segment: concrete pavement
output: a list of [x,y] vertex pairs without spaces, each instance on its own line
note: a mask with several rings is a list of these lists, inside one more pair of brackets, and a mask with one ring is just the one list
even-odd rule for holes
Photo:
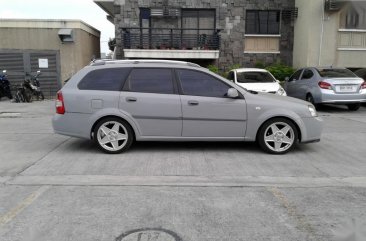
[[[35,240],[139,240],[168,240],[168,235],[153,236],[146,229],[167,230],[183,241],[210,240],[273,240],[280,241],[305,240],[336,240],[337,233],[359,229],[351,225],[366,227],[363,222],[366,218],[366,108],[362,107],[359,112],[350,112],[343,108],[328,106],[321,109],[320,114],[325,120],[325,128],[321,143],[299,145],[294,151],[283,156],[265,155],[254,143],[166,143],[162,142],[136,143],[128,153],[117,155],[107,155],[102,153],[89,141],[55,135],[52,131],[50,120],[54,111],[53,102],[48,101],[25,104],[16,104],[0,100],[0,241]],[[146,230],[134,235],[122,235],[138,229]]]

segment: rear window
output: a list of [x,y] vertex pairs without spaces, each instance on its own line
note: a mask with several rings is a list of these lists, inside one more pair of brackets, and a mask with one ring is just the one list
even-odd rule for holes
[[275,82],[275,80],[269,73],[265,72],[238,72],[237,75],[237,79],[238,83],[270,83]]
[[352,78],[357,77],[353,72],[347,69],[333,69],[329,68],[331,69],[319,69],[317,70],[319,74],[321,77],[330,78]]
[[130,71],[130,68],[109,68],[105,69],[100,69],[89,72],[80,82],[77,87],[81,90],[92,90],[115,91],[120,91],[125,82],[126,79]]

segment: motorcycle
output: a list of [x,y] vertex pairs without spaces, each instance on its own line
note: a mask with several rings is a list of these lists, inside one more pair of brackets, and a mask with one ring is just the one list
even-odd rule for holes
[[28,73],[26,73],[26,76],[29,77],[25,79],[24,83],[24,87],[28,89],[30,91],[31,95],[32,96],[30,97],[35,96],[37,100],[44,100],[44,95],[40,88],[40,83],[38,79],[38,77],[41,73],[41,71],[39,69],[36,74],[37,75],[32,75]]
[[0,75],[0,100],[3,97],[8,97],[11,101],[13,98],[12,94],[11,92],[9,80],[7,78],[6,70],[3,70],[1,74]]
[[15,97],[15,101],[18,102],[31,102],[34,95],[38,100],[44,100],[44,95],[40,88],[40,83],[38,79],[38,76],[42,73],[38,70],[36,75],[32,75],[28,73],[27,72],[23,82],[17,89]]

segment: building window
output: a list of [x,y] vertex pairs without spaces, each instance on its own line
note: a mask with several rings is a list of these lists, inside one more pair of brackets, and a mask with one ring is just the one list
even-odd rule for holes
[[255,34],[270,35],[279,34],[280,28],[280,11],[274,10],[267,11],[259,10],[247,10],[246,13],[246,34]]
[[366,30],[366,2],[349,2],[342,12],[341,14],[340,21],[340,27],[343,29],[359,29]]

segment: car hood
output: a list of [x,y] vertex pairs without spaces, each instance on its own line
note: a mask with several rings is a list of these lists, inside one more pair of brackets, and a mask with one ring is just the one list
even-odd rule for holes
[[237,83],[237,84],[246,89],[261,92],[277,92],[280,87],[280,85],[276,82],[272,82],[270,83]]

